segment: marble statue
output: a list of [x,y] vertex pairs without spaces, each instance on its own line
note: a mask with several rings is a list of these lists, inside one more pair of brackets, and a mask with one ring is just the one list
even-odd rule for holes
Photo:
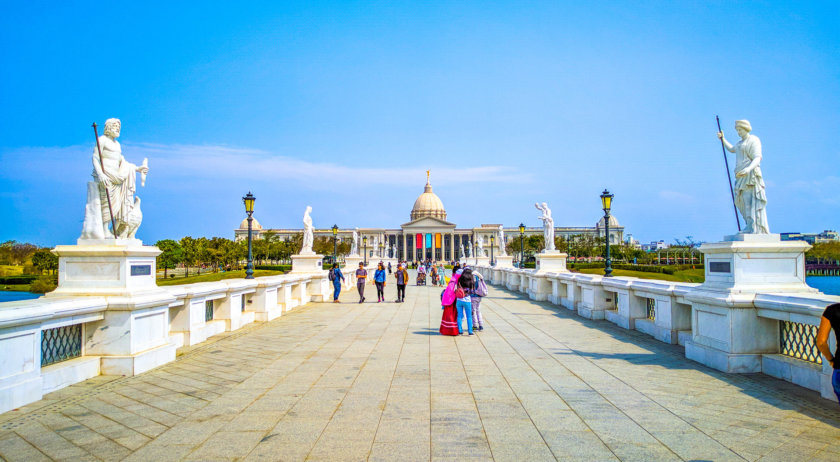
[[314,254],[313,248],[314,236],[314,230],[310,214],[312,210],[312,206],[307,206],[304,214],[303,221],[304,228],[302,246],[300,253],[302,255],[310,255]]
[[476,256],[483,256],[484,254],[484,243],[483,236],[479,235],[476,240]]
[[734,146],[727,141],[722,131],[717,134],[727,150],[736,154],[734,195],[737,208],[745,220],[745,225],[741,232],[745,234],[770,234],[766,213],[766,200],[765,185],[760,167],[760,163],[762,156],[760,139],[750,133],[752,129],[748,120],[739,120],[734,123],[736,131],[741,138]]
[[[136,188],[136,174],[141,173],[141,186],[145,186],[145,181],[148,170],[148,159],[144,159],[140,166],[127,162],[122,155],[120,143],[116,140],[120,136],[121,124],[120,119],[112,118],[106,121],[103,135],[98,138],[99,148],[94,147],[92,159],[93,166],[92,181],[88,183],[88,189],[84,223],[81,239],[101,239],[113,237],[133,239],[142,221],[141,203],[140,198],[135,196]],[[114,229],[109,229],[113,218]]]
[[542,215],[538,218],[543,221],[545,246],[545,252],[551,252],[555,251],[554,228],[554,222],[549,208],[546,202],[541,203],[535,203],[535,207],[542,212]]
[[467,257],[468,256],[473,256],[473,251],[471,241],[468,240],[466,246]]
[[351,256],[355,256],[359,255],[359,242],[358,227],[354,229],[352,237],[352,241],[350,254]]
[[464,259],[465,257],[465,255],[464,246],[462,242],[459,246],[459,259]]
[[372,251],[374,256],[376,256],[378,253],[378,245],[379,239],[378,241],[378,236],[374,236],[373,241]]
[[499,247],[499,256],[506,256],[505,242],[504,235],[504,230],[503,225],[499,225],[498,235],[497,240]]

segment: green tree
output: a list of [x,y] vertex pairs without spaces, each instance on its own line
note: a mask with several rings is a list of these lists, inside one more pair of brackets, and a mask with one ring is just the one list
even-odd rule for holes
[[43,248],[34,252],[31,257],[33,266],[41,273],[45,271],[54,271],[58,269],[58,257],[49,250],[51,249]]
[[190,236],[186,236],[181,239],[179,243],[182,249],[182,262],[185,267],[185,276],[189,277],[189,266],[194,265],[198,262],[199,252],[197,241]]
[[168,269],[174,268],[183,261],[183,251],[179,243],[170,239],[158,240],[155,245],[163,252],[157,257],[157,268],[164,268],[164,278],[166,278]]

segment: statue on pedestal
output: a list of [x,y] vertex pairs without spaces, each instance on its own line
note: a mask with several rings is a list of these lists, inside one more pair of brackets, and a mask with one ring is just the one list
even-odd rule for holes
[[465,257],[465,255],[464,246],[462,242],[459,246],[459,259],[464,259]]
[[555,251],[554,232],[554,222],[551,216],[551,211],[545,202],[541,203],[535,203],[535,207],[542,212],[542,215],[538,218],[543,221],[545,248],[544,252],[551,252]]
[[353,256],[358,256],[359,254],[359,248],[358,244],[359,240],[358,231],[358,227],[354,229],[352,237],[352,241],[350,255]]
[[473,251],[471,241],[468,240],[466,244],[466,250],[467,254],[466,255],[470,257],[474,256],[473,253]]
[[741,138],[734,146],[726,140],[722,131],[718,132],[718,136],[728,151],[736,154],[735,175],[736,179],[734,188],[735,204],[745,221],[745,227],[741,232],[745,234],[770,234],[766,213],[766,205],[767,201],[762,173],[760,167],[760,163],[762,156],[760,138],[750,134],[752,129],[748,120],[738,120],[735,124],[736,131]]
[[314,236],[314,230],[310,214],[312,210],[312,206],[307,206],[304,214],[303,221],[304,228],[302,246],[300,253],[302,255],[310,255],[314,254],[313,248]]
[[[93,181],[89,182],[83,229],[80,239],[103,239],[112,237],[133,239],[142,221],[142,213],[140,207],[140,197],[135,197],[136,187],[136,173],[141,173],[141,186],[145,185],[145,179],[148,172],[148,159],[144,159],[140,166],[127,162],[122,155],[120,143],[116,140],[120,136],[121,124],[120,119],[112,118],[106,121],[103,135],[98,137],[98,145],[94,149],[92,158],[93,168]],[[108,230],[111,223],[113,229]]]
[[498,233],[498,237],[497,239],[499,247],[499,256],[506,256],[506,251],[505,246],[506,244],[504,236],[504,230],[503,225],[499,225]]
[[476,255],[477,257],[484,256],[484,243],[483,236],[479,235],[476,240]]

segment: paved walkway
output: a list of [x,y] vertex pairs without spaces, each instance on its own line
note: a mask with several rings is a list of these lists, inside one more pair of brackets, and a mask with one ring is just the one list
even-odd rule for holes
[[[682,348],[662,344],[638,333],[620,329],[607,322],[584,320],[562,308],[523,299],[518,295],[494,288],[481,305],[486,321],[485,331],[473,336],[445,337],[438,335],[440,289],[409,286],[406,303],[358,304],[355,292],[344,294],[341,304],[310,304],[269,323],[255,325],[189,350],[174,362],[137,377],[100,377],[51,394],[45,400],[0,416],[0,457],[9,460],[228,460],[404,460],[456,459],[529,461],[568,460],[840,460],[840,408],[810,392],[761,375],[725,375],[684,359]],[[388,284],[388,299],[395,299],[394,285]],[[375,288],[368,286],[368,300],[375,298]]]

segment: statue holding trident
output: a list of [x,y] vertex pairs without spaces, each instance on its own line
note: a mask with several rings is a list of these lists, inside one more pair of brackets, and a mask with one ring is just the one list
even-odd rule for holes
[[766,213],[766,201],[765,185],[760,167],[760,163],[762,156],[760,139],[750,133],[752,129],[748,120],[739,120],[735,122],[736,130],[741,139],[734,146],[726,140],[722,130],[717,134],[725,149],[736,154],[734,197],[734,202],[736,207],[745,220],[745,225],[741,233],[746,234],[770,234]]
[[506,256],[506,251],[505,246],[506,244],[504,234],[504,230],[503,225],[499,225],[498,230],[498,235],[497,239],[499,247],[499,256]]
[[358,244],[359,238],[358,231],[358,227],[356,227],[353,232],[352,239],[351,250],[350,255],[353,256],[358,256],[359,254],[359,248]]
[[[95,123],[93,126],[96,137],[96,146],[92,155],[93,171],[93,181],[89,182],[84,224],[81,239],[103,239],[108,236],[133,239],[142,221],[142,213],[140,209],[140,197],[135,197],[136,187],[136,173],[141,173],[141,186],[145,185],[145,179],[148,172],[148,159],[144,159],[140,166],[127,162],[121,152],[121,147],[117,139],[120,135],[121,123],[119,119],[111,118],[105,122],[104,136],[98,136]],[[112,226],[109,232],[109,222]]]
[[551,211],[545,202],[541,203],[535,203],[535,207],[542,212],[542,215],[538,218],[543,221],[544,229],[545,252],[555,252],[554,231],[554,222],[551,216]]

